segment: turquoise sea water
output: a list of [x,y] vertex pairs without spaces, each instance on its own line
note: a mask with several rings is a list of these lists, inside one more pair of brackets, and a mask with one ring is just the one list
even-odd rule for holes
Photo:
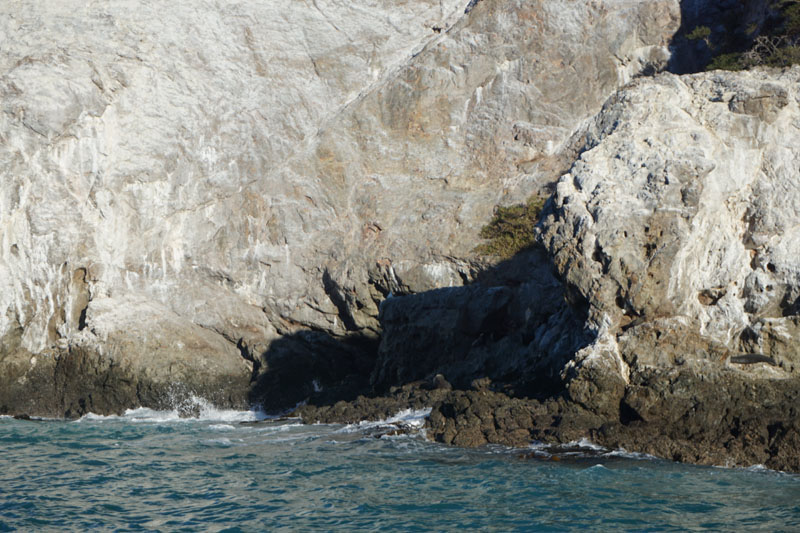
[[[382,436],[380,425],[338,426],[303,426],[292,421],[259,421],[258,414],[203,409],[200,419],[179,419],[175,413],[135,410],[121,417],[86,417],[78,421],[23,421],[0,417],[0,531],[112,530],[117,531],[306,531],[310,530],[383,531],[800,531],[800,477],[761,469],[732,469],[690,466],[588,448],[554,452],[560,461],[534,446],[525,458],[519,450],[496,448],[465,450],[430,443],[418,436]],[[414,424],[420,413],[406,413],[401,417]]]

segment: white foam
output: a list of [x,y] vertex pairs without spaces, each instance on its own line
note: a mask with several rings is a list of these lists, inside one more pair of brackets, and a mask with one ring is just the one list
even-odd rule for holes
[[415,410],[411,409],[402,410],[390,418],[374,421],[363,421],[356,424],[349,424],[337,432],[348,432],[361,431],[366,429],[379,428],[390,426],[399,426],[410,429],[419,430],[424,426],[425,420],[433,409],[429,408]]
[[227,424],[213,424],[209,426],[209,429],[222,431],[233,430],[235,429],[234,426]]
[[398,423],[418,429],[423,427],[427,418],[433,410],[430,408],[416,410],[408,409],[400,411],[396,415],[385,421],[386,424],[398,424]]
[[[99,415],[92,413],[83,416],[78,421],[92,421],[123,420],[133,422],[146,422],[157,423],[187,421],[240,422],[249,422],[265,420],[271,418],[260,409],[255,408],[245,411],[218,408],[205,399],[193,395],[181,402],[179,408],[161,411],[143,407],[126,410],[122,416],[110,415]],[[186,416],[187,412],[197,416]]]
[[530,444],[527,448],[534,451],[535,454],[545,457],[550,456],[555,452],[556,455],[585,456],[616,457],[638,460],[658,460],[659,458],[649,454],[638,452],[630,452],[622,448],[611,450],[596,444],[585,438],[560,445],[555,445],[547,444],[537,441]]
[[605,456],[614,457],[619,457],[631,459],[644,460],[654,460],[658,459],[658,457],[648,454],[640,452],[629,452],[622,448],[602,454]]
[[571,446],[588,449],[599,452],[606,451],[607,449],[592,442],[586,438],[581,438],[580,440],[571,442],[566,445]]
[[120,418],[130,421],[137,422],[168,422],[182,420],[177,410],[169,411],[159,411],[148,408],[137,408],[135,409],[128,409]]
[[777,474],[783,476],[788,476],[800,478],[797,474],[784,472],[786,471],[777,470],[769,468],[762,464],[756,464],[744,468],[743,470],[750,472],[764,474]]
[[100,415],[92,413],[88,413],[75,421],[76,423],[91,421],[93,422],[111,420],[117,420],[123,418],[116,415]]

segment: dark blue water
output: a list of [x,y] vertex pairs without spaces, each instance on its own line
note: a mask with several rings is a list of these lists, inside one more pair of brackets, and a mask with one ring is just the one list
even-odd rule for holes
[[200,419],[178,419],[175,414],[138,410],[121,417],[90,417],[74,422],[0,420],[0,531],[114,530],[119,531],[243,531],[364,530],[443,531],[466,530],[503,531],[800,531],[800,477],[759,469],[731,469],[689,466],[647,458],[630,458],[618,453],[590,451],[556,452],[557,461],[541,450],[538,458],[524,458],[519,450],[494,449],[466,450],[431,444],[418,436],[378,437],[376,426],[304,426],[290,422],[242,423],[255,415],[206,409]]

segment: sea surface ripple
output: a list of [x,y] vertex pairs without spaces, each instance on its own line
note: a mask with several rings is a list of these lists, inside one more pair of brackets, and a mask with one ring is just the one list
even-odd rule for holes
[[[268,420],[258,413],[205,410],[199,418],[185,419],[174,413],[138,409],[117,417],[87,416],[77,421],[0,419],[0,531],[235,531],[360,530],[445,531],[466,530],[503,531],[800,531],[800,477],[757,468],[737,469],[690,466],[591,447],[587,442],[568,450],[485,448],[470,451],[426,442],[420,435],[387,436],[379,423],[348,426],[303,425],[291,420]],[[397,419],[413,426],[424,413],[405,413]]]

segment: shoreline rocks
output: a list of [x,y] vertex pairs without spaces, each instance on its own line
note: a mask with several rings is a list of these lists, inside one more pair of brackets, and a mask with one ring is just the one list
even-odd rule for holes
[[396,388],[389,395],[369,398],[363,396],[351,402],[342,401],[326,406],[303,405],[292,412],[306,423],[333,423],[346,424],[387,419],[403,410],[432,408],[424,427],[427,438],[448,445],[474,447],[492,444],[524,448],[535,442],[553,445],[573,443],[585,438],[602,447],[642,453],[669,460],[707,465],[747,467],[758,464],[780,471],[800,473],[800,383],[790,380],[750,379],[733,370],[705,374],[682,369],[682,371],[641,376],[625,393],[614,416],[590,410],[562,395],[543,400],[516,398],[484,388],[466,390],[428,389],[420,382]]
[[[667,66],[669,41],[679,26],[680,2],[516,2],[419,1],[361,11],[344,2],[313,10],[292,2],[230,6],[142,0],[142,12],[103,3],[78,11],[70,2],[32,7],[15,0],[0,7],[0,31],[12,37],[0,56],[0,161],[0,413],[58,416],[119,412],[132,406],[173,407],[193,393],[230,408],[256,403],[277,412],[308,400],[297,412],[307,421],[353,421],[388,417],[403,408],[432,407],[427,427],[432,439],[455,445],[563,443],[580,439],[699,463],[757,463],[798,472],[798,384],[800,377],[800,191],[800,69],[688,75],[651,74]],[[479,233],[495,205],[524,201],[531,193],[553,189],[537,228],[537,245],[498,265],[474,255]],[[292,23],[273,24],[275,12]]]
[[[497,286],[478,285],[393,299],[385,305],[378,384],[389,374],[402,381],[440,372],[462,389],[433,399],[429,428],[435,440],[466,446],[494,443],[518,445],[532,439],[565,443],[584,436],[599,444],[677,460],[707,464],[763,465],[780,470],[799,471],[800,447],[798,406],[800,341],[796,303],[800,289],[800,241],[791,228],[800,226],[800,186],[797,171],[800,166],[800,66],[783,71],[719,72],[678,77],[668,74],[637,80],[614,95],[586,130],[586,145],[569,172],[561,178],[538,226],[542,251],[528,252],[527,279],[492,277]],[[546,340],[550,334],[563,342],[568,332],[580,332],[580,341],[568,343],[561,356]],[[469,377],[490,375],[494,389],[463,390]],[[534,319],[539,308],[544,319]]]

